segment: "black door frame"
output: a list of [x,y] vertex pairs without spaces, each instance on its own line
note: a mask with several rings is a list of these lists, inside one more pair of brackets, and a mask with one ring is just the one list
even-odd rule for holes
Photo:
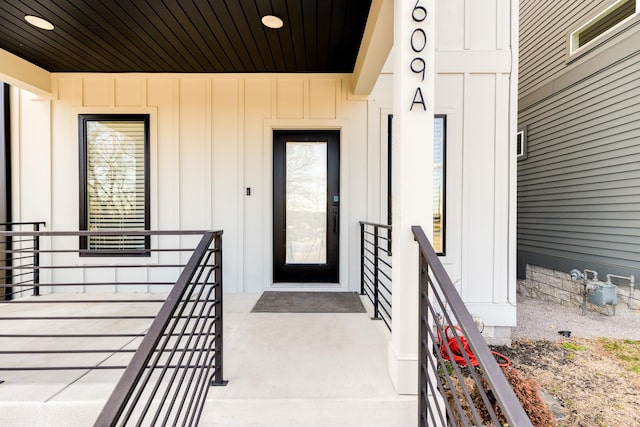
[[[273,276],[273,283],[339,283],[340,201],[340,130],[273,130]],[[287,141],[306,142],[327,141],[327,228],[326,244],[327,248],[327,259],[325,264],[286,264],[286,245],[285,184],[286,173],[285,166],[285,149]]]
[[[11,140],[10,91],[10,85],[0,82],[0,223],[11,223],[11,150],[10,152]],[[12,282],[11,276],[7,276],[9,270],[5,270],[1,279],[4,286],[0,291],[0,300],[11,300],[12,288],[9,286]],[[4,250],[11,250],[12,246],[11,238],[7,237],[0,243],[0,247]],[[11,266],[11,257],[6,253],[0,259],[0,265],[7,267]],[[12,227],[3,225],[1,228],[6,231],[10,231]]]

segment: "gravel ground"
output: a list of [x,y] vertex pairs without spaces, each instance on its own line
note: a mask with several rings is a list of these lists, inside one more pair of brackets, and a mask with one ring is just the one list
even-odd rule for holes
[[584,338],[602,337],[640,340],[640,310],[630,310],[625,304],[621,303],[616,306],[615,315],[609,316],[587,310],[587,314],[583,317],[581,307],[570,307],[518,295],[517,305],[517,327],[512,332],[512,339],[526,338],[535,339],[558,340],[564,338],[557,332],[562,331],[571,331],[571,337]]
[[[522,371],[526,377],[537,379],[541,387],[542,397],[555,415],[558,427],[613,427],[640,426],[640,376],[637,369],[639,359],[637,343],[622,344],[625,339],[640,340],[640,311],[630,310],[623,302],[616,306],[615,315],[609,316],[592,311],[583,316],[581,307],[564,306],[518,295],[517,313],[518,325],[512,333],[513,342],[511,346],[497,349],[511,359],[512,366]],[[560,335],[557,331],[571,331],[570,339]],[[601,340],[602,337],[617,341]]]

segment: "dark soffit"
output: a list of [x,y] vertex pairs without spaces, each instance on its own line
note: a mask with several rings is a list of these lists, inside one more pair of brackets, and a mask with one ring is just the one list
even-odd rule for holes
[[[295,73],[352,73],[372,0],[99,0],[0,0],[0,48],[16,55],[51,72],[153,72],[202,73],[253,73],[262,72]],[[33,15],[47,19],[56,27],[52,32],[38,29],[25,22],[24,15]],[[283,18],[284,27],[276,30],[263,27],[260,18],[267,13]]]

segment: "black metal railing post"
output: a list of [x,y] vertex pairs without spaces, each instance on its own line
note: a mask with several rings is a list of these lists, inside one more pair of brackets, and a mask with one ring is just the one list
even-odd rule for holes
[[[0,299],[7,300],[12,300],[18,295],[31,292],[36,296],[40,296],[40,272],[41,268],[40,261],[40,226],[47,226],[43,221],[35,222],[0,222],[0,227],[6,227],[0,231],[2,261],[0,268],[2,274],[0,294]],[[29,231],[28,227],[33,227]]]
[[392,255],[392,237],[391,235],[392,231],[391,227],[386,229],[387,233],[387,254],[390,258]]
[[428,353],[430,346],[428,340],[428,336],[427,331],[429,326],[428,316],[424,309],[428,301],[423,301],[428,298],[428,266],[423,257],[419,257],[419,354],[420,369],[418,394],[419,398],[419,427],[429,427],[428,416],[428,394],[426,385],[428,381],[428,369],[425,363],[426,358],[431,356]]
[[222,247],[222,239],[221,235],[217,235],[214,241],[215,254],[214,255],[214,268],[216,268],[214,293],[217,304],[215,315],[214,329],[216,334],[215,339],[215,349],[214,362],[215,368],[213,380],[211,386],[226,386],[229,382],[224,380],[223,371],[223,294]]
[[392,274],[392,263],[390,250],[391,244],[391,226],[361,221],[360,226],[360,238],[361,244],[360,253],[361,263],[360,268],[361,294],[367,296],[372,305],[372,320],[383,320],[388,329],[391,330]]
[[[3,244],[1,249],[3,254],[2,257],[2,266],[4,269],[2,272],[2,289],[0,289],[0,300],[11,300],[11,285],[13,281],[13,277],[12,273],[13,263],[12,253],[13,245],[11,236],[4,236]],[[5,231],[12,231],[12,227],[11,223],[2,223],[1,225],[6,227]]]
[[[39,282],[40,284],[40,235],[36,234],[33,237],[34,241],[33,242],[34,247],[33,252],[34,259],[33,262],[33,283],[34,281],[33,294],[35,296],[40,296]],[[33,223],[33,232],[38,233],[40,230],[40,223]]]
[[365,259],[365,226],[361,221],[360,226],[360,261],[361,259],[360,266],[360,274],[361,288],[360,295],[365,295],[365,265],[364,267]]
[[374,314],[372,318],[374,320],[380,319],[379,312],[379,247],[378,236],[379,230],[378,226],[374,226],[374,277],[373,281],[374,285]]

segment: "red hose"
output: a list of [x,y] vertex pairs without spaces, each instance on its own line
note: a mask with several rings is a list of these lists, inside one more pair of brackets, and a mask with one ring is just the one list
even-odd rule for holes
[[[470,363],[474,367],[478,365],[478,362],[474,354],[469,347],[469,343],[462,333],[462,330],[457,326],[448,326],[443,330],[447,340],[447,346],[450,350],[453,357],[453,361],[460,366],[466,366],[467,362],[464,356],[466,354]],[[451,361],[438,328],[437,332],[438,340],[441,350],[441,356],[446,360]],[[490,352],[505,361],[502,363],[498,363],[498,367],[505,367],[510,366],[511,362],[509,358],[502,354],[494,351]],[[456,333],[450,332],[451,328],[455,328]],[[459,347],[458,340],[462,346],[462,349]],[[457,341],[455,335],[459,336]]]

